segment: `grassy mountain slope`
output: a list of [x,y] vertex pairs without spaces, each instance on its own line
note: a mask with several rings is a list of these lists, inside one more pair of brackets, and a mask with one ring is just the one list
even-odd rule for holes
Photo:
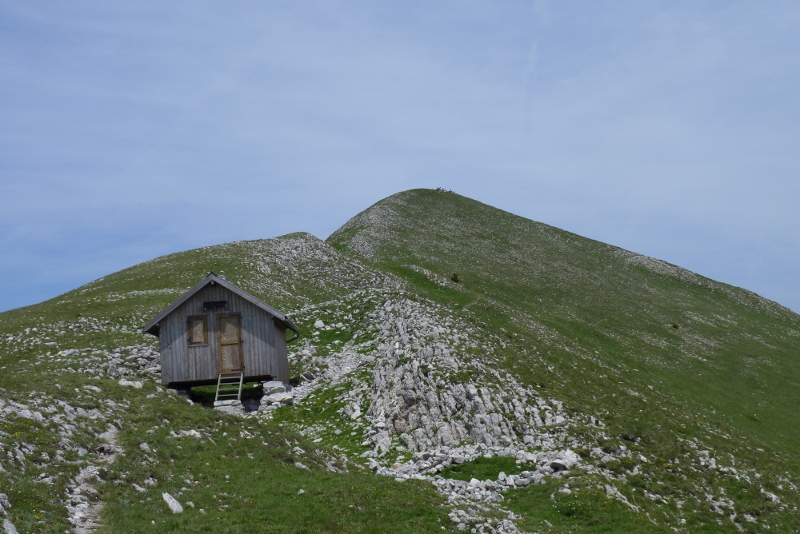
[[[667,479],[674,501],[707,498],[693,492],[692,485],[718,486],[726,476],[681,463],[698,446],[729,463],[758,473],[762,482],[796,504],[791,482],[798,476],[800,437],[800,316],[745,290],[714,282],[686,270],[509,214],[455,194],[416,189],[388,197],[352,219],[327,240],[339,250],[348,251],[406,279],[431,298],[473,311],[490,329],[507,331],[509,340],[504,363],[527,382],[542,387],[574,409],[600,414],[614,433],[656,460],[650,470],[654,482],[629,480],[642,491],[652,492]],[[757,483],[737,481],[730,487],[741,504],[735,513],[782,522],[786,519]]]
[[[454,194],[410,190],[385,199],[348,222],[325,243],[307,234],[208,247],[158,258],[108,276],[42,304],[0,314],[0,489],[12,504],[1,512],[22,532],[102,531],[139,532],[152,527],[165,532],[408,532],[473,530],[483,532],[645,532],[790,531],[798,529],[797,381],[800,322],[795,314],[748,292],[708,280],[678,268],[499,211]],[[290,374],[309,372],[316,376],[293,390],[296,404],[239,418],[207,409],[160,387],[157,340],[138,329],[212,270],[291,316],[304,335],[290,346]],[[172,515],[161,496],[165,491],[183,503],[184,513]]]
[[[162,389],[158,375],[157,339],[140,332],[142,325],[213,269],[222,272],[252,294],[290,312],[349,294],[367,286],[391,286],[384,275],[343,256],[311,235],[297,234],[270,240],[235,243],[170,255],[118,272],[41,304],[0,314],[0,408],[4,418],[0,430],[0,492],[7,494],[12,506],[4,512],[20,532],[63,532],[67,527],[90,528],[99,525],[108,532],[141,532],[152,527],[162,532],[383,532],[387,521],[399,531],[437,530],[447,520],[441,497],[428,485],[411,479],[403,484],[355,467],[339,451],[315,444],[271,419],[240,420],[191,403]],[[166,491],[184,503],[185,513],[170,515],[160,495]],[[294,316],[303,331],[309,331],[316,315]]]

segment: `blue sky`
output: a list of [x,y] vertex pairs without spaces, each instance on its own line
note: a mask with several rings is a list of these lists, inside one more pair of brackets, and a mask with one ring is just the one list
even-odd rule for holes
[[800,312],[800,4],[796,2],[469,2],[49,2],[0,0],[0,283],[0,311],[36,303],[107,274],[163,254],[235,240],[265,238],[303,230],[324,239],[350,217],[384,197],[409,188],[442,186],[510,212],[674,263],[723,282],[745,287]]

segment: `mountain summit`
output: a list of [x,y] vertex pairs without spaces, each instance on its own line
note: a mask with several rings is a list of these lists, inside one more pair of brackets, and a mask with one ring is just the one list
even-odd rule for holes
[[[800,367],[800,316],[759,296],[665,263],[510,214],[451,192],[414,189],[388,197],[354,217],[324,242],[308,234],[220,245],[165,256],[110,275],[42,304],[0,314],[0,410],[3,414],[0,442],[7,454],[0,462],[0,511],[19,531],[137,532],[149,527],[172,532],[419,531],[532,532],[620,531],[645,532],[790,531],[800,528],[798,511]],[[287,312],[303,335],[289,346],[290,385],[248,385],[250,410],[237,417],[201,406],[207,391],[169,392],[161,386],[158,347],[140,327],[212,269],[261,301]],[[282,401],[269,401],[279,388]]]

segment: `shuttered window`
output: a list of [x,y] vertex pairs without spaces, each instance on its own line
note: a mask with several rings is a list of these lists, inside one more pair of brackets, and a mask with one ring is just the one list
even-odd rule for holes
[[187,318],[188,340],[188,345],[208,345],[208,328],[206,316],[191,316]]

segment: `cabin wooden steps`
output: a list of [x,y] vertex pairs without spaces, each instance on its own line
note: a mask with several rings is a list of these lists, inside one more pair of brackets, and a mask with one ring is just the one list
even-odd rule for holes
[[218,376],[218,380],[216,392],[215,401],[234,400],[240,400],[243,383],[243,372],[231,372],[227,373],[220,373]]

